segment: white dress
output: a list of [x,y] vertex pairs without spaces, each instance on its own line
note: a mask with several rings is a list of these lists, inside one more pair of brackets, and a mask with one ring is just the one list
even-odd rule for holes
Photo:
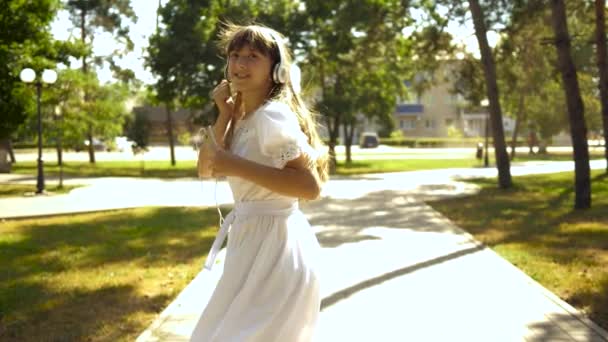
[[[285,341],[311,341],[320,309],[320,292],[316,267],[320,246],[306,218],[298,208],[298,199],[281,195],[255,184],[239,178],[228,177],[235,201],[235,207],[227,217],[225,227],[232,223],[229,232],[223,274],[192,334],[191,341],[199,342],[208,341],[258,341],[262,342]],[[245,119],[237,123],[231,149],[237,155],[268,166],[283,168],[287,162],[305,153],[312,158],[316,158],[316,152],[311,148],[299,126],[296,116],[286,105],[276,102],[269,102]],[[213,256],[209,255],[209,265],[213,263]]]

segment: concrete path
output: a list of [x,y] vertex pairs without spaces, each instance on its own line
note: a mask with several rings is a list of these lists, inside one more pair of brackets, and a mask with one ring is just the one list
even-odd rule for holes
[[[476,191],[474,187],[457,180],[466,177],[495,176],[495,169],[453,169],[363,176],[355,178],[334,179],[324,188],[322,200],[303,204],[303,210],[311,222],[322,245],[322,311],[315,341],[608,341],[608,334],[575,309],[561,300],[429,207],[425,202],[448,196],[459,196]],[[215,205],[215,183],[186,180],[166,181],[152,180],[89,179],[90,186],[77,189],[68,195],[46,196],[21,199],[20,205],[10,204],[18,199],[0,200],[0,217],[32,216],[83,210],[111,209],[120,206],[163,205]],[[141,336],[137,341],[186,341],[206,303],[221,273],[221,255],[219,263],[212,272],[202,271]],[[512,175],[572,170],[572,162],[521,165],[512,167]],[[224,182],[218,182],[218,203],[230,203],[231,198]],[[593,163],[592,168],[605,168],[605,161]]]

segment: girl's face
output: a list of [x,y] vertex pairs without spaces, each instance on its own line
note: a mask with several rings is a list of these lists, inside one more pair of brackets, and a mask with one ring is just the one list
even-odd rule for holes
[[268,90],[272,87],[271,72],[272,61],[269,57],[259,51],[254,49],[247,45],[239,49],[236,49],[230,52],[228,58],[228,75],[229,79],[232,83],[235,90],[242,92]]

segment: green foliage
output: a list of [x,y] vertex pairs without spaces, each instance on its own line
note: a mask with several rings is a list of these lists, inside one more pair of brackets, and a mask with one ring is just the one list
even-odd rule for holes
[[403,131],[399,129],[400,130],[395,130],[391,132],[389,137],[392,139],[399,139],[404,138],[404,136]]
[[31,108],[34,104],[26,85],[19,80],[19,73],[23,68],[30,67],[39,72],[44,68],[54,68],[58,55],[56,50],[57,46],[51,37],[48,27],[58,8],[59,4],[58,0],[42,0],[38,1],[10,1],[3,5],[0,24],[0,138],[8,138],[26,118],[25,112]]
[[92,37],[96,29],[100,28],[110,33],[125,46],[122,50],[118,49],[106,56],[92,56],[92,49],[89,48],[87,54],[83,56],[83,69],[88,71],[88,63],[85,57],[89,57],[99,65],[107,62],[115,77],[125,82],[134,81],[134,74],[132,71],[123,69],[116,64],[114,60],[115,57],[124,55],[133,50],[133,43],[129,36],[129,28],[124,22],[125,18],[134,22],[138,19],[130,5],[130,0],[97,0],[93,1],[83,0],[68,0],[65,5],[70,14],[70,18],[75,27],[80,31],[81,37],[81,44],[90,46],[92,43]]
[[310,81],[319,91],[317,106],[325,120],[325,124],[329,130],[330,147],[337,143],[337,129],[341,123],[351,127],[356,124],[356,119],[359,114],[374,118],[384,126],[383,136],[394,130],[392,117],[398,97],[405,97],[406,91],[403,81],[412,79],[421,61],[415,57],[423,55],[419,36],[404,37],[402,31],[412,23],[409,4],[404,4],[399,1],[368,1],[352,2],[311,0],[305,1],[308,17],[306,23],[308,41],[306,47],[306,67],[304,71],[308,76]]
[[262,1],[241,1],[237,3],[214,0],[201,1],[171,0],[160,9],[163,24],[155,34],[150,37],[150,43],[145,63],[159,79],[153,88],[157,101],[166,103],[173,107],[179,106],[189,108],[202,109],[206,117],[196,119],[202,122],[211,122],[215,113],[211,110],[213,104],[208,94],[222,80],[225,63],[223,52],[219,50],[217,44],[218,34],[223,22],[248,23],[255,22],[267,25],[283,33],[290,38],[291,46],[295,48],[302,44],[301,25],[303,14],[298,11],[298,4],[292,0]]
[[450,125],[447,130],[447,136],[450,138],[462,138],[463,136],[463,134],[459,129],[452,125]]
[[190,144],[191,136],[190,132],[186,131],[183,132],[178,135],[178,136],[177,140],[180,145],[188,145]]
[[[125,105],[129,94],[127,84],[116,84],[100,85],[94,73],[84,73],[80,70],[70,69],[64,69],[59,71],[56,83],[51,86],[44,87],[42,94],[42,104],[41,111],[43,122],[43,141],[53,141],[58,136],[60,127],[64,146],[69,147],[82,147],[89,128],[91,128],[94,136],[101,140],[111,140],[122,133],[122,127],[128,114]],[[30,113],[19,130],[20,136],[26,138],[36,131],[37,116],[34,106],[30,106]],[[85,91],[89,96],[89,101],[85,103],[84,98]]]
[[395,0],[351,2],[310,0],[298,2],[287,0],[269,2],[256,0],[241,1],[236,4],[211,0],[200,2],[181,0],[171,0],[160,11],[163,24],[157,33],[151,37],[146,64],[160,79],[153,87],[158,100],[169,104],[201,109],[210,117],[212,104],[207,95],[223,76],[225,62],[215,42],[222,22],[255,23],[267,24],[288,36],[290,46],[303,69],[303,83],[306,95],[319,94],[317,106],[327,123],[340,122],[355,124],[357,114],[362,113],[369,117],[375,117],[391,131],[392,117],[397,97],[406,95],[402,80],[413,78],[416,68],[429,68],[436,62],[435,51],[446,50],[450,36],[430,24],[419,27],[411,37],[405,38],[401,31],[413,22],[409,13],[410,3]]
[[[548,7],[537,7],[529,11],[514,13],[513,18],[506,30],[507,34],[497,48],[499,79],[503,104],[505,103],[506,113],[514,116],[518,110],[520,96],[524,97],[524,122],[522,127],[524,131],[531,129],[539,132],[542,139],[547,140],[562,131],[567,130],[568,126],[565,97],[557,67],[557,57],[551,38],[554,34],[550,24],[550,12]],[[572,54],[578,70],[578,78],[585,109],[585,119],[590,131],[598,131],[601,126],[601,118],[599,98],[596,81],[597,73],[591,45],[594,28],[592,7],[581,3],[568,2],[569,13],[568,22],[572,38]]]

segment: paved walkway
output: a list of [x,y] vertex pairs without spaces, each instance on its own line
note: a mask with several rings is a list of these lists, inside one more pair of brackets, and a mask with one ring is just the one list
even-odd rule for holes
[[[608,341],[608,334],[569,305],[561,300],[429,207],[424,201],[474,192],[475,187],[456,181],[455,177],[495,176],[495,169],[453,169],[376,175],[332,180],[325,188],[321,200],[308,203],[302,207],[314,227],[321,243],[324,262],[321,269],[323,303],[316,341]],[[91,185],[66,195],[0,200],[0,217],[6,217],[46,215],[59,212],[84,211],[146,205],[214,205],[214,183],[187,180],[168,181],[152,180],[96,179],[88,181]],[[212,272],[202,271],[176,299],[140,337],[137,341],[186,341],[221,273],[221,262]],[[572,169],[572,163],[543,163],[512,167],[512,174],[543,173]],[[224,182],[219,182],[217,194],[219,203],[230,203],[231,199]],[[605,168],[605,162],[595,162],[593,168]],[[17,207],[10,203],[22,199]]]

